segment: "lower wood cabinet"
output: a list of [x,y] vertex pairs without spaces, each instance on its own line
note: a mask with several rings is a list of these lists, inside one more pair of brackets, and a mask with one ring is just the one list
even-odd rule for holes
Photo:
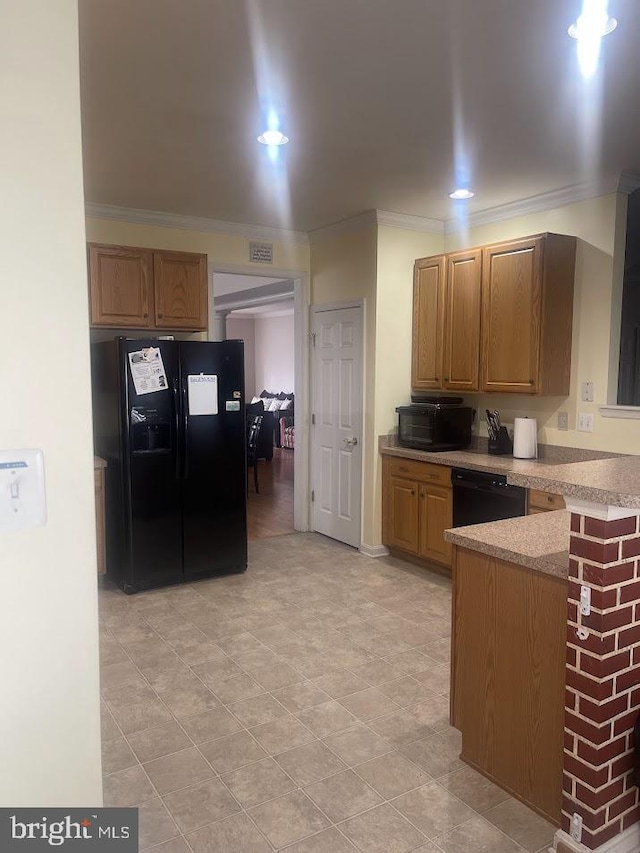
[[452,724],[462,732],[461,758],[558,826],[561,815],[567,605],[567,581],[462,548],[455,548],[453,574],[452,685],[451,703]]
[[419,499],[418,494],[419,484],[413,480],[391,475],[388,482],[389,497],[388,506],[388,544],[394,547],[400,548],[414,554],[418,552]]
[[409,555],[447,567],[451,565],[451,545],[444,540],[443,532],[452,526],[452,510],[451,469],[445,466],[395,458],[383,457],[383,542],[387,547],[401,551]]

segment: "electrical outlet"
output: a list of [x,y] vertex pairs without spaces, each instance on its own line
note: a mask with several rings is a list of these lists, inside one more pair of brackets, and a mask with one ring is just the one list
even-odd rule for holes
[[573,840],[579,843],[581,842],[583,824],[582,817],[578,813],[574,813],[571,819],[570,831],[570,835]]
[[594,386],[592,381],[588,380],[582,383],[582,395],[581,400],[587,402],[594,402]]
[[569,430],[569,417],[568,412],[562,411],[558,412],[557,419],[557,426],[558,430]]
[[593,414],[589,413],[579,413],[578,418],[578,431],[589,432],[594,432],[594,418]]

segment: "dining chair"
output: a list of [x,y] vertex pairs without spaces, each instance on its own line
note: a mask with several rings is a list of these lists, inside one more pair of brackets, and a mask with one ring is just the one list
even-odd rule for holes
[[[263,416],[253,415],[248,417],[247,422],[247,479],[248,477],[248,469],[253,467],[254,475],[254,484],[256,493],[259,494],[257,449],[258,439],[263,419]],[[248,478],[247,480],[247,492],[248,490]]]

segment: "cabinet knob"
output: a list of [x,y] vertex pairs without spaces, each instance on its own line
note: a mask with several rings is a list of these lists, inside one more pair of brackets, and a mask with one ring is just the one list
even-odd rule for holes
[[410,496],[415,496],[415,491],[413,490],[411,490],[410,494],[412,495]]
[[159,313],[158,316],[159,319],[162,319],[163,318],[163,314],[161,313]]
[[148,313],[144,313],[143,316],[144,318],[148,318]]
[[444,377],[444,381],[447,382],[449,381],[449,377]]
[[534,385],[535,384],[534,379],[530,379],[529,382],[530,385]]

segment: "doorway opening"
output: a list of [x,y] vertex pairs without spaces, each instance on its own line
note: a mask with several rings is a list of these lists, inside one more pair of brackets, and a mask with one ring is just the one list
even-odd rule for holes
[[296,420],[297,394],[295,368],[295,280],[233,273],[213,273],[213,290],[215,311],[213,330],[218,339],[239,339],[244,341],[245,357],[245,393],[247,416],[248,455],[247,514],[249,540],[263,539],[295,532],[295,522]]

